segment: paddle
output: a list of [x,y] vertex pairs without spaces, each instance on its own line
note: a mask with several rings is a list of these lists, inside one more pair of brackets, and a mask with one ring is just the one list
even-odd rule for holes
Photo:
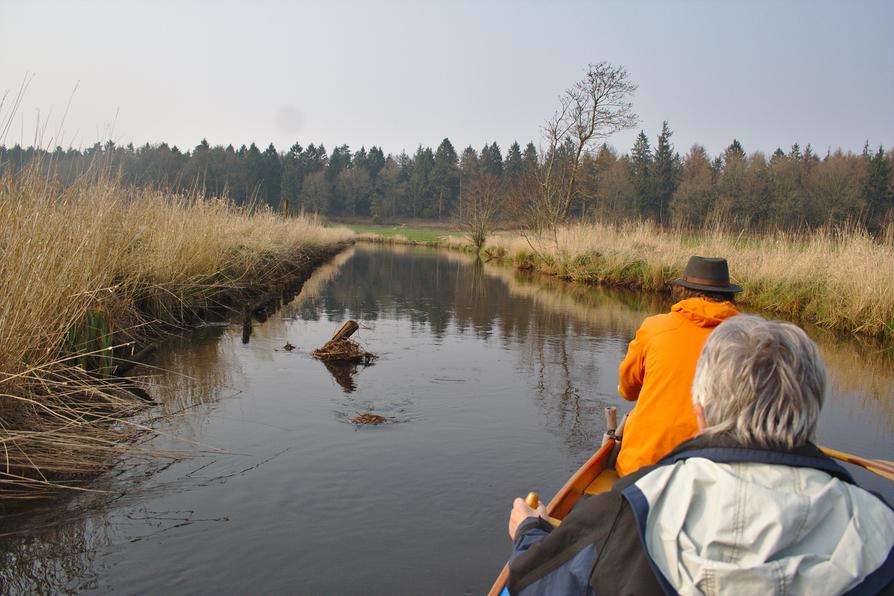
[[819,446],[820,450],[826,455],[834,459],[860,466],[869,471],[890,480],[894,481],[894,462],[885,460],[865,458],[829,448],[821,446]]

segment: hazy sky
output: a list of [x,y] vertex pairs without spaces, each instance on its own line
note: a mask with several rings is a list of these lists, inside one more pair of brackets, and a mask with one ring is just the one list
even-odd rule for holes
[[[282,151],[295,142],[382,146],[386,152],[413,151],[419,144],[435,146],[447,135],[458,149],[495,140],[504,148],[513,140],[537,140],[541,123],[556,107],[558,94],[579,78],[588,62],[607,61],[623,65],[639,88],[633,100],[643,128],[652,139],[666,118],[674,131],[673,141],[681,153],[698,141],[715,154],[737,136],[748,151],[811,143],[822,154],[829,146],[859,151],[867,139],[873,145],[894,145],[894,1],[538,2],[339,2],[324,0],[313,2],[56,2],[0,0],[0,92],[9,91],[3,111],[8,115],[11,98],[30,72],[27,94],[3,143],[33,142],[38,111],[49,124],[42,143],[51,143],[73,89],[77,86],[63,129],[63,145],[85,146],[110,137],[120,143],[168,142],[190,149],[204,137],[212,144],[273,143]],[[637,130],[613,136],[611,144],[627,152]]]

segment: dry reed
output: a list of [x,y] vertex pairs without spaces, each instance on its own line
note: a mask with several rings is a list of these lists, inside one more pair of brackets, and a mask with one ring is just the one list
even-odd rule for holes
[[[828,330],[872,336],[887,341],[894,339],[894,222],[876,239],[857,226],[794,233],[780,232],[760,236],[737,233],[721,226],[706,230],[664,230],[649,222],[613,224],[597,222],[568,225],[551,234],[540,236],[511,231],[494,233],[481,253],[489,260],[509,261],[521,269],[533,269],[575,282],[661,291],[669,289],[669,282],[680,274],[690,255],[724,256],[729,259],[733,280],[745,288],[739,300],[750,307],[813,323]],[[398,236],[384,238],[364,233],[357,240],[394,243],[421,244],[474,252],[474,247],[465,239],[449,236],[437,242],[409,242]]]
[[646,222],[616,225],[593,223],[567,226],[547,238],[526,236],[519,233],[499,233],[488,242],[487,254],[511,260],[519,267],[536,269],[570,280],[585,283],[628,286],[650,290],[666,290],[671,280],[678,276],[690,255],[723,256],[729,259],[732,278],[744,288],[740,301],[750,307],[808,321],[832,330],[864,334],[890,340],[894,338],[894,245],[883,239],[874,239],[860,229],[820,230],[804,234],[779,233],[757,237],[741,235],[721,230],[692,232],[662,230]]
[[127,188],[106,177],[83,178],[71,187],[59,188],[34,165],[13,178],[9,173],[0,182],[0,321],[0,496],[38,497],[55,488],[82,486],[81,479],[91,476],[132,446],[125,440],[147,430],[129,417],[144,404],[110,375],[120,355],[132,352],[134,345],[166,325],[193,322],[208,309],[227,304],[281,282],[285,276],[307,266],[311,259],[350,238],[350,230],[325,228],[310,219],[285,219],[268,211],[239,208],[224,200],[172,195],[156,190]]

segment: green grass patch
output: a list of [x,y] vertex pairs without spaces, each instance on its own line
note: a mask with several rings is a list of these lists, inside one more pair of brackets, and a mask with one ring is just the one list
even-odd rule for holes
[[462,233],[457,231],[439,229],[421,228],[414,228],[397,226],[366,224],[348,224],[344,225],[358,234],[375,234],[386,238],[396,236],[405,236],[409,241],[422,242],[436,242],[446,236],[462,237]]

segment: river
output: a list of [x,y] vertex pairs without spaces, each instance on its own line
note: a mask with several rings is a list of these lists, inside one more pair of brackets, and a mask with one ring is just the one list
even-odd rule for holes
[[[641,319],[668,307],[663,298],[585,288],[478,262],[467,255],[432,250],[358,245],[318,269],[291,303],[254,328],[247,344],[239,324],[211,324],[172,340],[156,358],[150,391],[162,403],[140,420],[156,428],[140,447],[148,453],[121,461],[86,493],[4,514],[1,540],[3,593],[113,593],[479,594],[486,591],[511,549],[505,526],[512,498],[536,489],[548,498],[592,452],[602,435],[604,406],[630,407],[616,395],[618,365]],[[894,460],[894,376],[891,353],[866,341],[846,341],[809,328],[823,349],[831,377],[830,395],[821,419],[820,443],[864,455]],[[310,355],[347,317],[360,321],[359,342],[379,356],[372,366],[333,373]],[[355,425],[350,419],[368,411],[387,417],[390,423],[377,426]],[[892,484],[858,471],[857,477],[892,500]]]

